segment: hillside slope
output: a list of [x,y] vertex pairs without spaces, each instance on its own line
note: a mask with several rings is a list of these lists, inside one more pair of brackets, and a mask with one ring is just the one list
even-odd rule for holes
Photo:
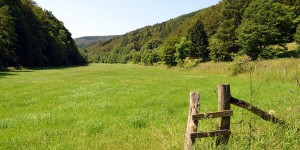
[[[184,64],[192,59],[196,62],[212,60],[217,61],[231,61],[237,55],[247,54],[253,59],[267,59],[277,57],[278,53],[285,49],[285,44],[294,41],[293,37],[300,22],[299,13],[300,0],[284,1],[275,2],[270,0],[250,0],[246,1],[242,0],[223,0],[218,4],[189,14],[183,15],[165,22],[146,27],[132,31],[106,42],[94,44],[84,49],[84,52],[87,54],[89,62],[113,63],[126,63],[131,61],[135,63],[142,63],[146,65],[151,65],[158,62],[161,62],[171,66]],[[200,38],[203,43],[191,39],[199,39],[199,37],[192,37],[191,32],[203,33]],[[209,58],[203,59],[203,52],[209,51]],[[273,49],[271,45],[280,45],[283,47],[278,49]],[[196,51],[197,55],[191,56],[192,51]],[[255,16],[257,15],[261,16],[264,14],[273,14],[260,17]],[[208,42],[204,41],[209,41],[209,45],[200,45]],[[253,31],[257,31],[258,35],[252,34]],[[246,24],[252,23],[251,27]],[[193,36],[198,36],[198,34],[193,34]],[[262,9],[257,10],[258,6]],[[201,46],[203,49],[196,48]],[[250,37],[250,39],[245,38]]]
[[[110,41],[105,42],[96,44],[86,48],[84,52],[87,52],[89,61],[92,62],[116,63],[118,62],[125,63],[132,60],[136,52],[141,52],[145,49],[147,44],[152,44],[156,41],[157,44],[154,48],[158,47],[166,40],[172,37],[187,37],[189,30],[195,23],[201,17],[208,35],[210,36],[214,34],[220,22],[221,16],[220,10],[222,6],[222,3],[199,11],[184,15],[178,17],[165,22],[146,27],[129,32]],[[139,53],[137,57],[141,57],[142,53]]]

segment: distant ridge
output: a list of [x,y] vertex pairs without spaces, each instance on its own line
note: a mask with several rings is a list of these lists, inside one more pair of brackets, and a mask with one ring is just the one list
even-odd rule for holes
[[76,38],[74,39],[79,48],[85,48],[89,46],[94,44],[103,42],[113,39],[115,37],[117,37],[117,35],[109,35],[107,36],[87,36]]

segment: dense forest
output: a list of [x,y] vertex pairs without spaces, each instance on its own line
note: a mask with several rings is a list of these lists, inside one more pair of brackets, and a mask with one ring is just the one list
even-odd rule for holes
[[231,61],[237,56],[243,55],[248,56],[253,60],[260,59],[269,59],[277,57],[277,54],[281,53],[286,50],[286,43],[295,42],[300,43],[300,29],[299,25],[300,21],[300,0],[223,0],[218,4],[205,9],[175,18],[168,21],[139,29],[105,42],[95,44],[83,49],[89,62],[114,63],[125,63],[129,62],[140,63],[147,65],[152,65],[156,63],[163,63],[169,66],[183,65],[189,62],[222,61]]
[[28,67],[47,66],[78,65],[85,64],[86,60],[78,50],[77,46],[71,36],[71,33],[65,28],[63,23],[56,18],[50,11],[44,10],[37,5],[33,0],[0,0],[0,69],[9,66],[23,66]]
[[117,36],[113,35],[109,35],[111,36],[88,36],[77,38],[74,39],[79,49],[80,48],[85,48],[94,44],[104,42],[109,40]]

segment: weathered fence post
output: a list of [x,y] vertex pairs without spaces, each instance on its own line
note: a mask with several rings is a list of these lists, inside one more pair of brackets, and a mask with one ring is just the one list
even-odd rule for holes
[[[219,145],[227,145],[229,140],[229,136],[231,135],[230,126],[230,118],[233,114],[233,110],[230,110],[230,105],[232,104],[245,109],[257,115],[263,119],[274,123],[278,123],[282,125],[288,125],[284,121],[276,117],[271,114],[260,109],[245,101],[241,100],[231,97],[230,90],[230,85],[218,84],[218,112],[199,113],[200,109],[200,97],[199,93],[191,92],[190,95],[190,102],[188,120],[185,139],[184,148],[186,150],[192,150],[195,143],[196,138],[200,138],[213,137],[217,136],[216,144],[217,148],[224,148]],[[197,132],[198,124],[198,120],[210,119],[213,118],[220,118],[219,120],[218,129],[214,131]],[[298,80],[296,77],[297,81],[297,85],[300,85]]]
[[184,148],[185,150],[189,150],[192,149],[196,139],[191,137],[191,133],[196,132],[197,132],[198,124],[198,120],[193,120],[192,115],[195,115],[199,113],[200,105],[200,98],[199,93],[193,92],[191,92],[190,95],[190,102],[189,111],[187,127],[186,131],[185,144]]
[[284,76],[287,76],[287,69],[288,68],[284,67]]
[[[230,101],[231,97],[230,92],[230,85],[226,85],[220,84],[218,86],[218,111],[221,112],[225,110],[230,110]],[[228,116],[220,118],[218,128],[218,130],[230,130],[230,116]],[[217,138],[216,145],[218,146],[221,144],[227,144],[229,139],[229,135],[224,135]]]

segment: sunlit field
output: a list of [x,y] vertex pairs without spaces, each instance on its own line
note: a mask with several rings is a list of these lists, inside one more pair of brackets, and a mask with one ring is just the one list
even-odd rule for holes
[[[0,72],[0,149],[183,149],[188,112],[190,91],[196,91],[201,93],[200,112],[217,111],[217,97],[216,88],[218,83],[230,84],[232,96],[247,101],[260,108],[267,111],[274,110],[277,117],[286,121],[288,125],[282,126],[265,121],[245,110],[232,106],[234,112],[231,122],[232,135],[228,145],[229,149],[300,149],[300,136],[299,132],[300,122],[300,86],[296,84],[300,77],[300,63],[297,58],[257,62],[254,72],[231,76],[228,70],[229,63],[213,63],[201,64],[191,69],[155,67],[148,67],[130,64],[125,65],[95,64],[82,67],[35,69],[27,69],[12,71]],[[207,138],[197,141],[196,147],[200,149],[215,149],[215,138]],[[200,121],[198,131],[216,130],[217,120]]]

